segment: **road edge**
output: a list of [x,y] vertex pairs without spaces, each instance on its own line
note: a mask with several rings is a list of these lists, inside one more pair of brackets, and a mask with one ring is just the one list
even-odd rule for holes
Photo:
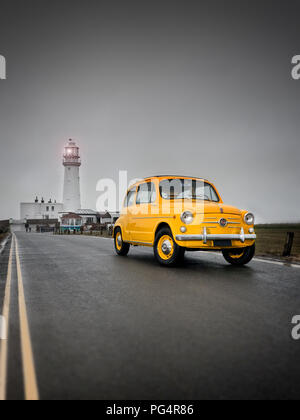
[[277,256],[265,255],[261,255],[257,254],[255,257],[255,258],[266,261],[284,264],[285,265],[290,265],[299,266],[300,268],[300,264],[299,262],[292,259],[289,259],[281,258]]

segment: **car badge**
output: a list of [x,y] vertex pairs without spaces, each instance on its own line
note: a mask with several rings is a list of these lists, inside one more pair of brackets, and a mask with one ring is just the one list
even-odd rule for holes
[[228,223],[228,222],[225,218],[221,218],[219,222],[220,226],[222,227],[226,227]]

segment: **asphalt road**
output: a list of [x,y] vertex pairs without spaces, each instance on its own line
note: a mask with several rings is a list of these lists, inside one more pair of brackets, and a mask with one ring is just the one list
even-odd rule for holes
[[[33,234],[17,233],[19,262],[24,289],[33,357],[33,362],[40,399],[225,399],[300,398],[300,342],[291,338],[292,317],[300,312],[300,269],[255,260],[246,267],[238,268],[229,266],[221,256],[208,253],[189,253],[183,267],[171,269],[158,266],[150,249],[136,248],[125,259],[114,254],[112,240],[83,236],[55,236],[48,234]],[[23,399],[26,376],[22,356],[20,335],[22,328],[19,318],[17,261],[15,251],[12,260],[11,292],[7,366],[7,399]],[[7,271],[10,242],[0,259],[0,304],[2,308]]]

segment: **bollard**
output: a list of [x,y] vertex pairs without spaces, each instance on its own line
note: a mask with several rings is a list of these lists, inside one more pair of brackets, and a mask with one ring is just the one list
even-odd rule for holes
[[287,232],[286,241],[284,247],[283,253],[283,257],[287,257],[291,255],[292,248],[293,244],[294,236],[294,232]]

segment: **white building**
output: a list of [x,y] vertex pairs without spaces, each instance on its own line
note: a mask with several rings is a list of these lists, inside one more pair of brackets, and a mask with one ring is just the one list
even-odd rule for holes
[[31,202],[26,203],[24,202],[20,204],[20,214],[21,220],[26,220],[30,219],[32,220],[55,219],[59,219],[59,213],[63,211],[63,203],[57,203],[50,200],[46,204],[43,199],[39,202],[37,198],[36,198],[35,202]]
[[94,211],[90,209],[84,209],[76,211],[78,212],[75,213],[80,216],[82,220],[82,225],[91,225],[97,223],[97,212]]
[[120,216],[120,213],[118,212],[110,212],[106,211],[108,212],[98,213],[97,216],[98,220],[100,224],[113,225],[114,225],[117,220]]
[[79,167],[80,169],[81,164],[79,152],[79,148],[74,141],[70,139],[64,149],[63,161],[63,165],[65,168],[64,179],[63,202],[63,210],[65,213],[76,212],[81,209],[80,184]]

